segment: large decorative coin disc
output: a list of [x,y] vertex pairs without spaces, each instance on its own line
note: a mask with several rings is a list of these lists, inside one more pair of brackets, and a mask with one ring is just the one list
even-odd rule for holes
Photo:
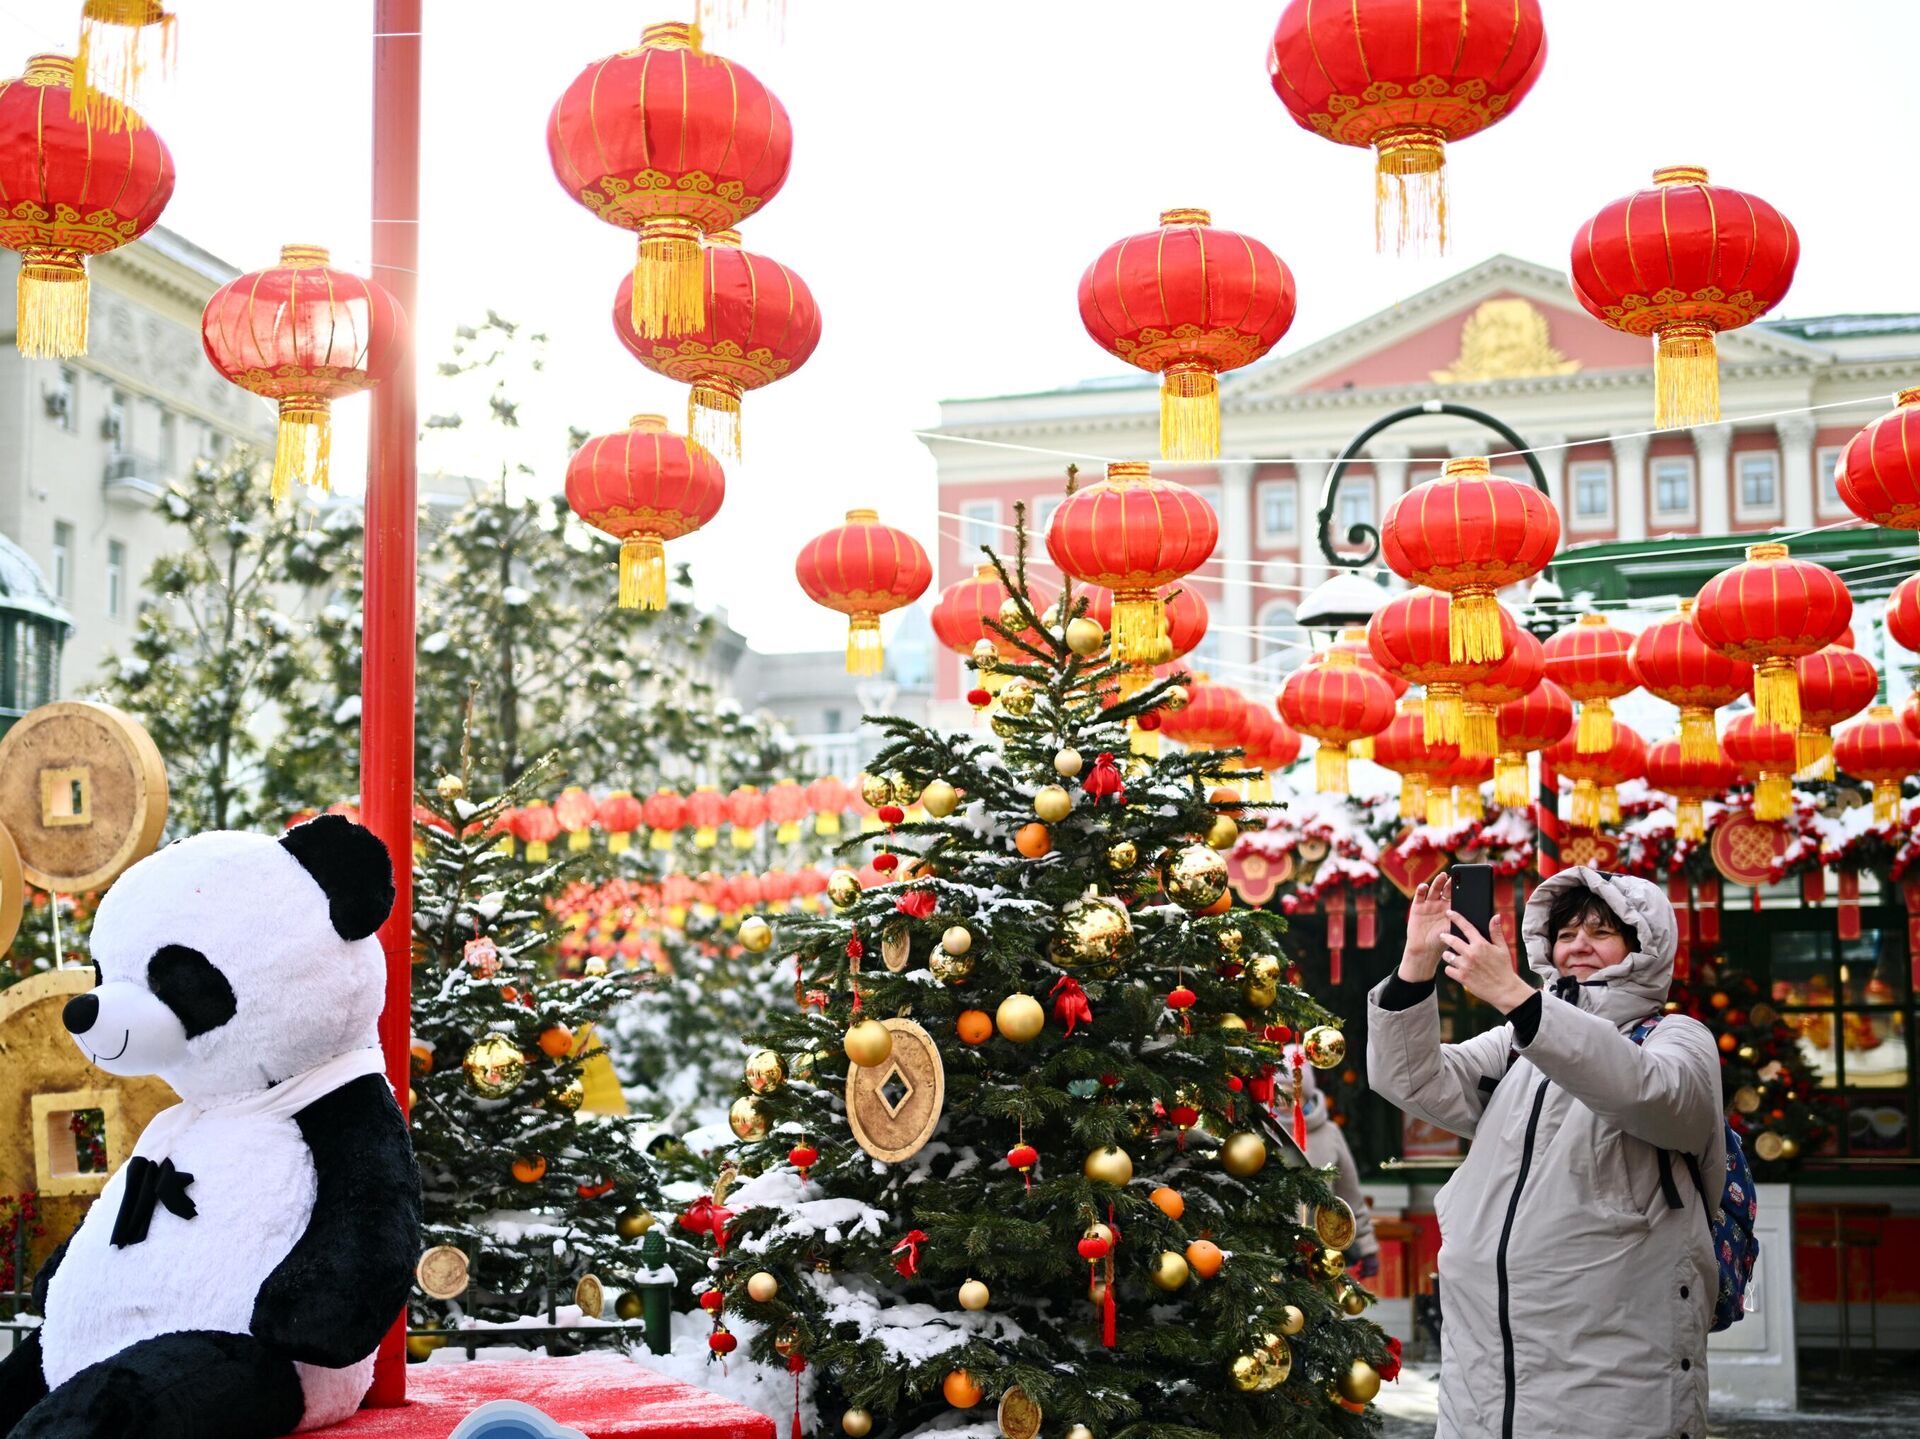
[[1713,831],[1710,844],[1711,859],[1724,877],[1732,883],[1756,887],[1770,882],[1772,861],[1786,849],[1786,836],[1781,826],[1760,821],[1746,813],[1731,815]]
[[1019,1385],[1013,1385],[1006,1390],[1001,1399],[997,1411],[997,1424],[1005,1439],[1036,1439],[1043,1422],[1043,1409]]
[[8,831],[0,825],[0,954],[4,954],[10,945],[22,921],[25,900],[24,877],[19,853]]
[[72,894],[102,889],[155,847],[165,823],[168,796],[164,766],[154,741],[134,719],[111,706],[90,702],[58,702],[30,711],[0,739],[0,821],[17,845],[26,882],[45,891]]
[[445,1300],[458,1297],[468,1288],[469,1260],[464,1251],[452,1245],[438,1245],[425,1250],[416,1264],[416,1280],[422,1292],[434,1299]]
[[845,1093],[850,1128],[861,1147],[881,1162],[899,1162],[915,1154],[928,1140],[938,1126],[944,1107],[944,1068],[935,1042],[921,1026],[909,1019],[894,1018],[881,1021],[893,1037],[892,1049],[885,1063],[876,1067],[851,1066]]
[[1322,1243],[1330,1248],[1345,1249],[1352,1244],[1357,1234],[1357,1223],[1351,1207],[1342,1199],[1336,1196],[1327,1204],[1316,1206],[1313,1214],[1314,1228]]

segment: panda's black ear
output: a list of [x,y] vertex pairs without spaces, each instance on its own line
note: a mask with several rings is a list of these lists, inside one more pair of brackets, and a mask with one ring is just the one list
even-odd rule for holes
[[396,897],[391,860],[386,846],[370,830],[339,815],[327,813],[289,829],[278,841],[303,867],[328,897],[332,926],[343,939],[356,940],[372,935],[389,916]]

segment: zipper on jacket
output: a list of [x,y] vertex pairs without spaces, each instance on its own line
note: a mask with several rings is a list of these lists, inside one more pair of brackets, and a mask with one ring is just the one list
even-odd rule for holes
[[1501,1439],[1513,1439],[1516,1402],[1516,1363],[1511,1323],[1508,1263],[1508,1246],[1522,1192],[1529,1174],[1539,1119],[1550,1080],[1543,1078],[1537,1090],[1528,1120],[1518,1172],[1513,1185],[1497,1251],[1496,1264],[1499,1323],[1503,1353],[1504,1398]]

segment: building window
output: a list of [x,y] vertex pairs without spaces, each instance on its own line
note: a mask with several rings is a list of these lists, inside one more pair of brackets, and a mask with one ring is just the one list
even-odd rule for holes
[[1220,659],[1218,636],[1210,631],[1195,649],[1180,663],[1180,667],[1195,675],[1210,673]]
[[823,711],[823,733],[836,734],[841,732],[843,725],[843,712],[837,708],[828,708]]
[[1298,529],[1298,483],[1294,480],[1273,480],[1261,483],[1258,489],[1261,539],[1265,541],[1287,540],[1296,537]]
[[55,598],[64,603],[71,600],[71,580],[74,546],[74,530],[72,524],[57,520],[54,525],[52,556],[52,582]]
[[126,581],[126,551],[123,542],[109,539],[106,575],[106,608],[109,618],[120,619],[124,613]]
[[178,443],[178,417],[174,412],[163,407],[159,410],[159,433],[160,437],[159,456],[165,474],[170,478],[179,462]]
[[1039,500],[1033,509],[1032,534],[1035,539],[1043,538],[1048,530],[1053,516],[1064,500],[1064,496],[1050,496]]
[[76,425],[78,402],[78,372],[70,366],[58,366],[44,393],[44,403],[47,416],[62,430],[73,431]]
[[1276,686],[1303,661],[1307,653],[1302,631],[1298,628],[1296,606],[1292,601],[1279,600],[1270,602],[1260,609],[1257,621],[1261,672],[1264,680]]
[[108,442],[110,452],[116,454],[124,453],[130,440],[129,427],[129,406],[127,394],[116,389],[110,393],[107,409],[102,426],[103,436]]
[[1777,452],[1749,452],[1738,456],[1738,510],[1741,518],[1773,518],[1779,514],[1779,457]]
[[998,526],[1000,511],[998,500],[967,501],[961,507],[963,522],[962,537],[963,557],[969,564],[981,561],[979,552],[982,546],[991,546],[997,551],[1009,548],[1002,542]]
[[1834,446],[1821,448],[1816,451],[1817,508],[1821,516],[1843,516],[1849,512],[1840,497],[1837,485],[1837,474],[1844,447]]
[[1344,479],[1339,492],[1336,538],[1344,543],[1352,527],[1361,525],[1372,526],[1375,522],[1375,496],[1373,479]]
[[1656,458],[1651,465],[1655,519],[1670,521],[1689,521],[1694,515],[1694,465],[1691,458],[1682,456]]
[[1571,468],[1574,528],[1604,529],[1612,519],[1612,464],[1602,461],[1575,464]]

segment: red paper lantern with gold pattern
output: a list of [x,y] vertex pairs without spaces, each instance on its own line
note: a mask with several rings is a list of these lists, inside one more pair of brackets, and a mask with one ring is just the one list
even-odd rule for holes
[[1263,707],[1249,704],[1248,710],[1249,716],[1258,712],[1261,725],[1261,746],[1257,753],[1249,756],[1250,762],[1257,759],[1260,768],[1270,771],[1284,770],[1299,760],[1303,745],[1302,736],[1275,713],[1271,713]]
[[1834,739],[1834,760],[1840,772],[1873,784],[1876,822],[1895,825],[1900,819],[1902,782],[1920,772],[1920,740],[1886,705],[1874,705],[1865,718],[1841,731]]
[[1289,0],[1267,53],[1271,84],[1297,124],[1335,142],[1376,151],[1376,249],[1384,249],[1390,209],[1397,251],[1432,236],[1446,249],[1445,145],[1474,135],[1503,118],[1527,95],[1544,65],[1547,48],[1540,0],[1462,0],[1444,5],[1412,0],[1352,0],[1344,5]]
[[21,355],[69,357],[86,353],[89,291],[85,259],[125,246],[156,224],[172,195],[175,177],[172,155],[156,133],[141,122],[110,134],[106,117],[89,119],[85,105],[76,119],[72,88],[75,62],[61,55],[33,55],[23,77],[0,82],[0,244],[20,253],[16,344]]
[[[1378,676],[1388,685],[1396,703],[1412,689],[1409,682],[1386,668],[1373,656],[1364,627],[1353,626],[1340,630],[1332,648],[1346,651],[1352,654],[1358,667]],[[1316,663],[1324,656],[1314,654],[1306,663]]]
[[1698,594],[1693,619],[1702,639],[1724,655],[1753,665],[1755,708],[1761,722],[1795,734],[1801,722],[1795,661],[1834,642],[1850,623],[1853,601],[1841,577],[1823,566],[1791,558],[1785,544],[1763,543],[1748,547],[1746,561],[1710,578]]
[[1565,738],[1575,721],[1572,698],[1555,682],[1544,678],[1524,695],[1499,706],[1497,721],[1500,748],[1495,771],[1496,797],[1503,806],[1520,807],[1530,802],[1527,753],[1551,749]]
[[1763,198],[1709,183],[1705,168],[1674,165],[1654,172],[1653,185],[1608,204],[1579,231],[1572,246],[1571,275],[1575,297],[1598,320],[1630,335],[1655,338],[1655,426],[1661,428],[1709,423],[1720,419],[1716,334],[1750,324],[1778,305],[1791,284],[1799,254],[1798,235],[1786,218]]
[[1603,752],[1581,750],[1577,728],[1547,749],[1544,756],[1562,777],[1573,780],[1574,786],[1567,821],[1576,828],[1593,829],[1618,819],[1617,798],[1609,821],[1606,794],[1626,779],[1643,776],[1648,748],[1643,738],[1629,726],[1617,721],[1612,724],[1609,747]]
[[1289,329],[1296,310],[1295,280],[1285,263],[1254,237],[1212,227],[1208,211],[1183,207],[1162,212],[1159,229],[1127,237],[1108,247],[1083,273],[1077,297],[1084,326],[1098,345],[1130,364],[1161,377],[1160,455],[1167,459],[1214,459],[1220,454],[1218,375],[1250,364],[1268,352]]
[[569,505],[583,521],[619,541],[619,607],[664,610],[668,602],[664,543],[698,530],[718,513],[725,495],[725,480],[719,461],[702,447],[668,431],[664,416],[636,415],[624,433],[591,437],[569,459],[565,485]]
[[741,248],[738,231],[722,230],[709,235],[703,258],[704,324],[672,337],[643,337],[633,323],[633,274],[624,275],[616,292],[612,321],[623,345],[645,368],[689,386],[688,436],[724,457],[741,458],[741,407],[743,394],[789,376],[804,364],[818,345],[822,329],[819,308],[804,281],[785,265]]
[[1604,754],[1612,747],[1612,701],[1632,691],[1637,683],[1630,660],[1634,636],[1610,624],[1603,615],[1590,613],[1549,637],[1545,643],[1546,673],[1581,705],[1576,743],[1581,754]]
[[649,848],[655,850],[667,850],[672,848],[676,832],[685,826],[687,818],[685,802],[682,796],[671,790],[662,788],[642,802],[642,818],[649,830]]
[[1291,738],[1293,757],[1297,758],[1300,742],[1299,736],[1263,705],[1249,702],[1241,712],[1238,744],[1244,755],[1238,768],[1259,772],[1249,788],[1248,798],[1261,802],[1271,798],[1271,787],[1268,772],[1293,761],[1276,759],[1276,754],[1286,743],[1282,733]]
[[1168,712],[1163,719],[1162,732],[1194,749],[1218,750],[1239,747],[1242,730],[1242,717],[1249,703],[1236,689],[1212,681],[1201,673],[1190,686],[1188,702],[1179,709]]
[[1725,754],[1754,788],[1753,814],[1757,819],[1770,822],[1786,819],[1793,811],[1792,777],[1799,761],[1796,731],[1760,723],[1753,712],[1736,715],[1721,738]]
[[1814,770],[1819,778],[1832,778],[1833,730],[1872,705],[1879,691],[1879,672],[1869,660],[1851,649],[1833,645],[1798,660],[1796,665],[1801,713],[1797,744],[1797,768],[1802,771]]
[[792,147],[791,121],[779,100],[745,67],[698,49],[690,24],[671,21],[646,27],[640,47],[595,61],[578,74],[557,102],[548,120],[547,141],[553,171],[566,193],[604,222],[640,234],[631,312],[634,330],[645,338],[698,333],[706,323],[701,237],[735,227],[777,194],[788,176]]
[[1888,596],[1885,614],[1885,622],[1888,633],[1901,647],[1911,652],[1920,652],[1920,574],[1901,581]]
[[[1457,661],[1452,658],[1450,635],[1450,596],[1421,588],[1396,597],[1376,611],[1368,624],[1368,642],[1373,654],[1384,668],[1410,683],[1425,686],[1425,732],[1432,740],[1456,745],[1460,742],[1464,715],[1464,686],[1486,679],[1499,666],[1499,660]],[[1518,627],[1503,607],[1500,612],[1502,651],[1517,643]]]
[[1389,507],[1381,526],[1381,555],[1388,567],[1413,584],[1451,593],[1450,647],[1455,660],[1501,659],[1503,652],[1495,591],[1538,574],[1551,560],[1560,540],[1560,519],[1549,499],[1531,484],[1494,475],[1486,457],[1449,459],[1442,478],[1412,487]]
[[1737,768],[1719,752],[1717,740],[1712,758],[1703,759],[1687,754],[1683,739],[1671,736],[1649,747],[1645,777],[1652,788],[1673,797],[1677,801],[1675,834],[1679,840],[1697,842],[1705,838],[1703,801],[1723,795],[1740,780]]
[[1145,462],[1110,462],[1104,479],[1069,495],[1056,510],[1046,532],[1046,549],[1055,566],[1075,580],[1114,591],[1109,627],[1113,661],[1127,665],[1167,663],[1164,590],[1210,560],[1219,535],[1218,518],[1204,499],[1180,484],[1154,478]]
[[1643,689],[1680,709],[1679,743],[1689,760],[1708,765],[1720,757],[1714,711],[1744,695],[1753,684],[1752,666],[1724,655],[1706,643],[1693,622],[1694,599],[1682,598],[1678,613],[1649,626],[1633,639],[1629,657],[1632,674]]
[[715,787],[703,785],[697,787],[686,799],[687,824],[693,829],[693,844],[698,849],[711,849],[717,845],[719,826],[726,818],[726,799]]
[[1835,475],[1837,493],[1851,511],[1870,524],[1899,529],[1920,530],[1920,387],[1899,391],[1895,409],[1868,424],[1852,438],[1841,457]]
[[1426,819],[1429,783],[1442,787],[1450,782],[1445,778],[1459,753],[1457,744],[1429,744],[1425,736],[1424,705],[1420,699],[1402,699],[1392,720],[1373,740],[1373,763],[1401,775],[1400,815],[1419,824]]
[[524,858],[530,863],[546,863],[550,856],[549,844],[561,833],[561,825],[551,806],[543,801],[534,801],[514,812],[511,826],[512,832],[524,845]]
[[1331,650],[1322,662],[1300,668],[1288,677],[1276,702],[1281,715],[1292,728],[1319,741],[1315,756],[1316,786],[1320,792],[1343,793],[1348,792],[1347,747],[1358,739],[1376,736],[1394,720],[1394,699],[1388,684],[1358,666],[1349,652]]
[[1542,683],[1545,670],[1544,647],[1527,631],[1515,628],[1513,641],[1504,657],[1488,675],[1463,686],[1463,725],[1460,746],[1462,754],[1470,758],[1493,758],[1502,752],[1498,720],[1500,707],[1523,698]]
[[850,616],[846,664],[848,674],[877,674],[884,664],[878,616],[914,602],[931,584],[932,572],[926,552],[914,538],[903,531],[881,524],[874,510],[858,509],[847,512],[845,524],[808,542],[796,561],[796,574],[803,591],[817,603]]
[[[980,564],[967,579],[955,582],[942,591],[931,615],[931,628],[942,645],[963,657],[971,658],[980,639],[990,641],[1001,659],[1030,663],[1033,657],[988,622],[998,620],[1003,606],[1013,596],[992,564]],[[1035,614],[1043,616],[1056,599],[1053,590],[1029,577],[1027,595]],[[1021,632],[1030,644],[1042,645],[1040,636],[1030,628]]]

